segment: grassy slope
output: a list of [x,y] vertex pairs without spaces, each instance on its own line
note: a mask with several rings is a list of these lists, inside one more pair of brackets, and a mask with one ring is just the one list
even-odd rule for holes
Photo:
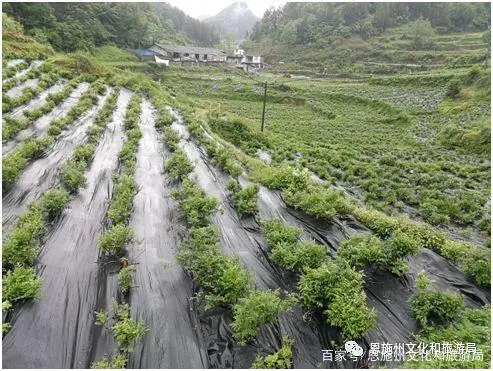
[[405,33],[405,27],[388,29],[383,35],[372,37],[366,40],[358,36],[337,39],[329,48],[318,48],[311,45],[285,45],[268,41],[256,42],[246,41],[245,45],[248,52],[266,55],[266,62],[270,64],[269,69],[273,71],[287,71],[293,73],[310,73],[321,72],[325,69],[326,73],[362,73],[381,74],[427,70],[448,67],[466,67],[483,60],[488,46],[482,40],[482,33],[470,33],[433,36],[434,46],[428,50],[415,50],[409,41],[401,39],[401,35]]
[[21,58],[26,60],[43,59],[53,54],[53,50],[51,46],[40,43],[28,36],[24,35],[22,26],[11,18],[2,13],[2,51],[4,60]]

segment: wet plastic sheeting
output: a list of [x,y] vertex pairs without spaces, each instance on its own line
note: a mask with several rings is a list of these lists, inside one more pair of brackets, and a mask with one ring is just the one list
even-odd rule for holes
[[6,114],[10,117],[18,119],[22,118],[23,111],[29,110],[33,110],[42,107],[46,103],[46,99],[49,94],[54,94],[60,92],[66,85],[66,80],[62,79],[55,84],[42,92],[35,98],[30,101],[26,104],[13,109],[10,113]]
[[23,62],[25,60],[21,59],[14,59],[6,62],[6,66],[7,68],[15,66]]
[[[438,289],[458,290],[465,296],[467,304],[476,307],[490,302],[490,296],[487,291],[479,288],[452,264],[434,252],[425,249],[420,255],[409,259],[410,272],[400,279],[389,272],[369,269],[366,273],[365,284],[368,306],[376,309],[378,325],[358,343],[367,351],[371,343],[409,343],[418,329],[417,323],[410,313],[408,301],[413,292],[415,279],[419,271],[424,268]],[[259,349],[272,352],[279,347],[281,334],[288,334],[295,342],[294,367],[301,368],[327,367],[331,368],[352,367],[363,367],[368,364],[366,358],[357,363],[353,361],[326,363],[322,365],[322,349],[334,349],[330,341],[340,341],[338,330],[326,324],[320,315],[307,313],[297,306],[293,311],[279,316],[279,333],[263,328],[255,343],[239,348],[233,338],[228,324],[231,320],[226,312],[218,313],[201,313],[202,329],[208,342],[209,361],[213,367],[250,367],[255,352]],[[222,247],[227,253],[238,255],[249,271],[255,273],[257,289],[284,287],[295,288],[297,279],[292,275],[279,273],[276,267],[272,266],[264,256],[267,249],[254,220],[239,219],[233,210],[229,207],[225,192],[225,185],[228,177],[212,167],[199,147],[191,141],[182,141],[181,145],[195,166],[195,173],[199,184],[207,193],[220,199],[224,212],[213,218],[213,222],[222,230]],[[259,213],[262,218],[281,218],[291,225],[302,228],[305,236],[327,246],[330,254],[334,256],[341,241],[357,233],[364,232],[368,229],[352,217],[338,218],[331,222],[316,219],[302,212],[286,207],[279,192],[260,187],[259,198]],[[186,129],[178,118],[172,127],[183,133]],[[242,185],[250,183],[241,178]]]
[[19,78],[25,75],[34,68],[40,67],[40,66],[44,64],[44,61],[40,60],[34,60],[36,61],[32,61],[28,67],[28,68],[22,70],[17,72],[14,76],[13,78]]
[[[227,312],[213,313],[200,311],[201,327],[207,342],[207,349],[212,367],[222,367],[249,368],[259,350],[266,352],[272,352],[279,348],[283,335],[288,335],[294,340],[298,350],[294,361],[295,367],[316,367],[315,357],[321,352],[322,346],[315,332],[310,328],[310,324],[304,321],[301,307],[289,314],[280,316],[279,321],[279,327],[282,331],[271,326],[263,326],[255,343],[244,346],[239,346],[234,339],[228,324],[232,322]],[[227,254],[238,256],[241,262],[253,275],[254,284],[257,289],[263,290],[280,288],[285,291],[289,286],[277,268],[269,262],[265,255],[267,247],[261,235],[259,226],[251,228],[243,228],[236,212],[230,207],[225,190],[228,177],[215,169],[210,165],[201,150],[192,141],[181,141],[180,145],[193,163],[195,167],[194,173],[200,186],[210,195],[218,198],[221,202],[221,210],[212,219],[213,224],[221,230],[221,247]],[[179,125],[177,121],[173,126]]]
[[[10,80],[19,78],[23,76],[28,73],[31,69],[41,66],[44,62],[44,61],[39,60],[37,61],[32,61],[28,67],[17,72],[16,73],[13,77],[8,78],[4,80],[4,83],[9,82]],[[22,62],[17,62],[18,60],[15,60],[13,64],[7,65],[7,67],[16,65],[17,64],[23,62],[20,60]]]
[[169,153],[163,153],[163,145],[154,126],[154,112],[148,101],[144,99],[142,105],[142,113],[140,119],[140,128],[143,134],[139,144],[135,179],[141,188],[134,199],[134,208],[130,223],[131,228],[135,231],[137,242],[128,247],[130,264],[135,264],[134,286],[131,290],[130,299],[132,317],[142,319],[149,330],[137,346],[136,351],[129,363],[129,368],[207,368],[207,358],[200,340],[200,331],[189,301],[193,294],[191,281],[173,256],[180,242],[177,204],[170,196],[171,187],[163,172],[163,164]]
[[[38,258],[37,268],[43,281],[41,301],[31,301],[22,306],[11,321],[12,327],[3,340],[3,368],[87,368],[92,361],[95,328],[94,323],[97,297],[101,286],[105,287],[106,281],[101,282],[97,261],[98,257],[97,238],[101,230],[112,188],[112,175],[117,167],[117,155],[122,143],[122,129],[124,113],[131,93],[123,89],[119,96],[117,109],[96,150],[94,161],[86,174],[87,186],[81,189],[43,245]],[[114,348],[100,350],[112,353]]]
[[14,87],[6,92],[5,94],[9,97],[13,99],[20,97],[22,94],[24,89],[29,88],[36,88],[38,85],[39,81],[36,77],[36,79],[30,79]]
[[71,108],[75,106],[81,97],[89,88],[89,84],[84,82],[78,85],[64,102],[56,107],[51,111],[34,122],[34,124],[18,133],[15,138],[3,145],[2,153],[5,155],[11,152],[19,143],[22,139],[32,135],[43,136],[47,131],[51,122],[64,116]]
[[87,137],[87,130],[93,122],[95,117],[103,105],[111,90],[109,88],[105,95],[100,98],[98,104],[93,107],[87,114],[80,118],[69,127],[68,131],[62,133],[45,157],[36,160],[29,166],[25,170],[17,182],[8,193],[3,196],[3,204],[2,208],[3,216],[3,233],[9,234],[18,216],[25,211],[28,203],[38,198],[43,192],[59,183],[59,171],[61,166],[69,159],[74,148],[78,145],[84,142]]
[[[131,367],[178,367],[249,368],[257,353],[272,353],[280,347],[283,335],[287,335],[294,340],[294,367],[299,368],[329,367],[334,368],[375,366],[364,359],[357,364],[352,361],[322,363],[322,349],[333,349],[332,341],[340,342],[338,329],[329,326],[319,314],[306,312],[298,306],[288,313],[280,314],[278,324],[262,327],[256,340],[241,347],[235,340],[231,328],[231,312],[220,308],[204,311],[203,303],[188,300],[191,295],[191,282],[174,260],[173,253],[179,243],[180,234],[175,202],[169,198],[170,184],[161,172],[163,160],[169,154],[163,152],[153,125],[152,114],[148,101],[144,101],[141,125],[143,135],[139,147],[136,178],[141,188],[134,201],[134,211],[131,221],[139,242],[128,247],[131,264],[135,264],[135,285],[130,294],[132,316],[143,320],[150,329],[129,361]],[[13,327],[6,335],[3,342],[3,367],[86,367],[106,354],[114,354],[115,344],[109,330],[94,326],[94,311],[103,308],[109,309],[112,298],[116,296],[118,264],[98,267],[96,239],[102,225],[112,187],[110,174],[116,167],[116,155],[121,142],[122,106],[128,102],[129,94],[123,91],[119,99],[119,111],[115,117],[116,125],[111,125],[97,151],[95,160],[88,174],[88,186],[71,202],[70,207],[49,237],[41,252],[39,262],[40,273],[44,280],[43,299],[25,304],[11,320]],[[479,288],[452,264],[433,252],[425,249],[420,255],[409,259],[409,272],[401,278],[369,267],[366,271],[365,284],[368,305],[377,311],[378,325],[358,342],[367,351],[371,343],[409,343],[418,328],[409,311],[408,301],[413,292],[417,273],[424,268],[439,290],[458,290],[465,295],[468,305],[476,307],[490,302],[490,292]],[[193,142],[181,140],[180,145],[195,165],[194,175],[202,188],[221,201],[222,211],[213,216],[212,221],[221,231],[221,247],[225,253],[237,256],[254,277],[256,288],[262,290],[279,288],[291,291],[296,290],[297,276],[280,270],[268,260],[268,250],[257,221],[252,218],[239,218],[228,202],[225,189],[228,176],[213,167],[199,146]],[[265,218],[281,217],[289,224],[303,228],[305,238],[312,238],[327,246],[327,251],[334,255],[342,239],[367,229],[353,218],[337,218],[331,222],[320,220],[286,207],[279,192],[261,187],[259,198],[260,215]],[[177,120],[171,127],[187,134],[186,127]]]

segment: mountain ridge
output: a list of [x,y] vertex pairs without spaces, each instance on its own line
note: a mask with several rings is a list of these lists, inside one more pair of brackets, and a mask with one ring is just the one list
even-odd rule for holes
[[222,10],[214,16],[206,17],[201,21],[216,27],[220,30],[229,34],[237,40],[243,40],[260,18],[253,13],[246,2],[240,2],[235,2]]

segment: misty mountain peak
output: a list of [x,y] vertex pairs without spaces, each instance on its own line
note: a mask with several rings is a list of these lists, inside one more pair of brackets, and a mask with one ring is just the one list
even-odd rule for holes
[[222,30],[222,31],[230,34],[238,40],[244,39],[246,34],[258,20],[259,18],[253,14],[246,2],[241,1],[233,3],[221,11],[215,16],[204,19],[205,22],[214,25]]

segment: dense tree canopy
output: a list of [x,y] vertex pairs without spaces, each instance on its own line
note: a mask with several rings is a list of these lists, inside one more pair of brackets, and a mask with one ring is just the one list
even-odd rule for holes
[[422,46],[424,39],[435,31],[441,33],[471,31],[483,31],[487,29],[490,23],[490,3],[289,3],[278,9],[272,8],[266,11],[261,21],[256,24],[250,35],[252,41],[268,40],[293,44],[316,43],[323,46],[332,37],[348,36],[354,33],[364,38],[380,34],[387,29],[411,23],[414,30],[418,31],[417,27],[424,26],[423,32],[415,38],[416,45]]
[[155,42],[193,43],[203,46],[212,46],[218,41],[218,37],[211,26],[205,24],[188,16],[178,9],[165,3],[79,3],[66,2],[62,3],[5,3],[2,10],[15,18],[23,25],[27,33],[42,41],[47,41],[56,49],[66,51],[74,51],[80,49],[88,49],[107,44],[114,44],[121,47],[130,47],[137,48],[146,47]]

